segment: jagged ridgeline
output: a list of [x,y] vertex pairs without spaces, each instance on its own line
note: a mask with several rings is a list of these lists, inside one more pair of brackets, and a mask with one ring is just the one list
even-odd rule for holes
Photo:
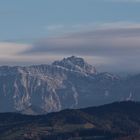
[[7,66],[1,66],[0,69],[0,112],[16,112],[14,111],[21,112],[27,114],[41,114],[50,112],[57,111],[68,108],[78,108],[90,106],[103,104],[115,101],[126,100],[140,100],[139,90],[140,91],[139,81],[140,83],[140,76],[138,75],[123,79],[116,75],[112,74],[106,72],[102,73],[97,72],[96,68],[84,61],[84,59],[78,57],[72,56],[64,59],[60,61],[56,61],[50,65],[37,65],[24,67],[18,66],[13,67]]

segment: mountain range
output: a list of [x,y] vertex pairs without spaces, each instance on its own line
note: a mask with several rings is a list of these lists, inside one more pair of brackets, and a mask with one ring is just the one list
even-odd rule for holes
[[74,108],[79,108],[91,106],[104,104],[116,101],[120,101],[133,100],[140,101],[140,93],[139,95],[140,88],[139,84],[140,82],[140,75],[135,75],[127,77],[123,77],[113,74],[106,72],[98,72],[95,67],[87,63],[84,59],[79,57],[71,56],[60,61],[56,61],[49,65],[43,64],[45,65],[20,66],[1,66],[0,69],[0,112],[19,112],[25,114],[32,114],[32,115],[49,113],[50,112],[54,112],[69,108],[69,109]]

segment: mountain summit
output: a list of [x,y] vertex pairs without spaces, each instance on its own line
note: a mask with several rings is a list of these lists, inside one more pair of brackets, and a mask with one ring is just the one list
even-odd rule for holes
[[97,72],[95,67],[94,67],[86,62],[85,61],[84,59],[79,57],[71,56],[72,57],[65,58],[61,61],[56,61],[52,64],[54,65],[61,66],[69,69],[70,70],[78,71],[81,72],[89,74],[95,74]]

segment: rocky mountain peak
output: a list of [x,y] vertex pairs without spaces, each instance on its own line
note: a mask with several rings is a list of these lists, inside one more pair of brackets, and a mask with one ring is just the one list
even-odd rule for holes
[[0,112],[11,112],[15,111],[22,112],[26,114],[39,114],[57,111],[68,108],[79,108],[94,105],[104,104],[110,102],[115,101],[130,100],[134,99],[139,100],[140,96],[139,97],[140,85],[139,87],[140,80],[140,76],[135,76],[125,79],[123,79],[113,74],[107,72],[97,73],[95,67],[91,65],[84,61],[84,59],[79,57],[71,56],[72,57],[65,58],[60,61],[56,61],[51,65],[43,65],[23,66],[25,67],[19,66],[0,66]]
[[93,66],[89,64],[82,58],[74,56],[69,57],[65,58],[60,61],[56,61],[52,64],[54,65],[61,66],[71,70],[78,71],[90,74],[95,74],[96,72],[96,68]]

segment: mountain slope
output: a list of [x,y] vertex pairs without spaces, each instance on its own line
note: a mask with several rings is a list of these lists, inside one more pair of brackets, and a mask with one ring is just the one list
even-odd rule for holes
[[[25,67],[18,67],[20,66],[14,67],[4,66],[0,67],[0,112],[5,112],[22,111],[26,113],[26,109],[30,109],[32,114],[32,107],[36,107],[41,109],[44,113],[47,112],[58,111],[65,108],[73,108],[83,106],[86,104],[82,101],[87,91],[87,96],[92,93],[92,89],[84,88],[85,84],[89,88],[88,85],[91,86],[94,79],[93,78],[96,73],[95,67],[88,64],[81,58],[73,57],[66,58],[61,61],[57,61],[50,65],[41,65]],[[37,110],[39,109],[34,109]]]
[[127,79],[123,79],[116,75],[105,72],[106,73],[98,73],[95,67],[91,65],[84,61],[84,59],[78,57],[72,56],[64,59],[60,61],[56,61],[50,65],[39,65],[23,67],[18,66],[14,67],[6,66],[1,66],[0,69],[0,112],[22,112],[26,114],[40,114],[57,111],[68,108],[78,108],[96,105],[99,105],[115,101],[126,100],[140,100],[139,92],[140,88],[139,86],[140,78],[134,76]]
[[118,102],[110,104],[97,107],[92,107],[83,109],[71,110],[64,110],[59,112],[53,113],[46,115],[34,116],[30,116],[13,113],[4,113],[0,114],[0,139],[3,140],[17,140],[15,139],[24,140],[28,139],[33,140],[60,140],[58,139],[65,140],[71,139],[74,140],[101,140],[119,140],[135,138],[137,140],[140,136],[140,103],[134,102],[128,101],[130,102]]

